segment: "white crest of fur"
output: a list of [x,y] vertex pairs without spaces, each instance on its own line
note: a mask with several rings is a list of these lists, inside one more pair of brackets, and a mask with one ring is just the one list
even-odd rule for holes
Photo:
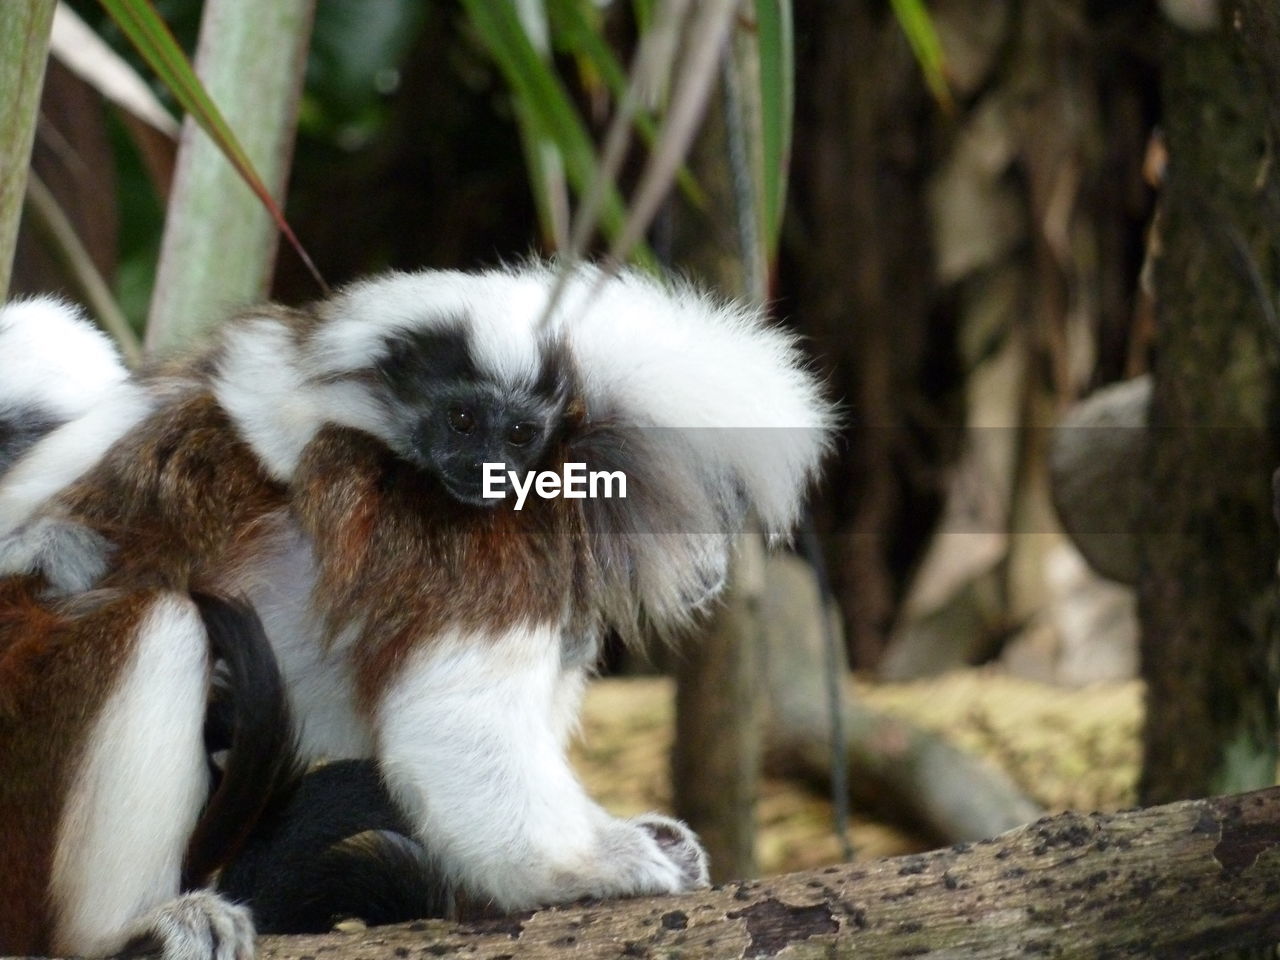
[[386,337],[405,331],[437,329],[462,320],[470,335],[470,347],[478,366],[500,383],[527,382],[536,378],[539,366],[537,327],[550,293],[546,270],[492,271],[471,274],[455,271],[425,271],[414,273],[393,273],[365,280],[346,288],[324,308],[325,325],[316,340],[310,361],[315,375],[345,372],[371,367],[384,352]]
[[[668,286],[630,272],[599,283],[599,270],[583,267],[568,282],[546,327],[551,335],[566,338],[591,411],[600,416],[619,416],[629,427],[681,429],[688,444],[668,450],[710,485],[712,497],[731,486],[745,497],[769,532],[786,532],[794,523],[804,491],[825,448],[833,418],[814,377],[806,371],[794,338],[765,324],[759,311],[710,297],[687,285]],[[387,274],[353,284],[320,308],[321,324],[302,349],[282,323],[268,315],[249,318],[230,328],[214,390],[275,477],[288,479],[304,447],[325,422],[351,426],[387,438],[385,413],[362,386],[342,377],[371,369],[385,353],[389,336],[462,323],[476,364],[497,383],[531,383],[539,372],[544,314],[558,275],[550,266],[537,264],[471,274],[448,270]]]
[[387,338],[407,331],[430,330],[463,320],[477,364],[499,383],[530,382],[537,376],[540,358],[535,330],[549,290],[539,275],[496,272],[469,274],[453,271],[426,271],[417,273],[391,273],[355,283],[318,308],[322,322],[304,347],[298,347],[286,325],[270,314],[250,315],[231,325],[224,336],[224,350],[214,382],[216,397],[275,478],[288,481],[304,448],[325,424],[354,427],[389,441],[392,432],[385,409],[374,401],[366,386],[343,377],[371,369],[387,350]]
[[[688,448],[669,450],[670,455],[694,459],[690,466],[711,486],[737,486],[769,532],[786,532],[794,525],[802,498],[828,443],[834,418],[815,377],[807,371],[794,337],[768,325],[759,310],[712,297],[687,284],[665,284],[630,271],[603,281],[599,270],[585,266],[570,277],[545,328],[566,340],[592,416],[617,416],[628,426],[682,431]],[[322,309],[325,321],[303,363],[308,377],[318,378],[371,367],[382,356],[387,336],[407,330],[434,328],[463,321],[476,363],[497,382],[532,382],[539,368],[539,328],[558,274],[548,265],[536,264],[472,274],[450,271],[389,274],[352,285]]]
[[206,636],[194,606],[183,598],[159,598],[143,622],[123,675],[95,722],[63,810],[55,848],[50,892],[57,916],[54,947],[60,956],[99,956],[117,952],[136,930],[136,920],[178,894],[182,859],[208,787],[202,734],[208,665]]
[[53,296],[14,301],[0,308],[0,409],[32,407],[49,412],[59,421],[68,421],[85,413],[129,376],[111,340],[89,323],[77,307]]
[[543,316],[560,276],[551,265],[537,263],[473,274],[447,271],[390,274],[356,283],[318,308],[320,324],[298,347],[292,333],[270,315],[248,318],[231,328],[215,386],[218,397],[274,476],[288,480],[305,446],[326,422],[354,427],[391,442],[396,426],[361,374],[373,370],[396,334],[460,326],[476,365],[497,385],[533,383],[548,344],[563,344],[591,423],[609,424],[623,434],[619,448],[645,476],[631,479],[643,488],[615,513],[596,512],[592,525],[607,586],[595,600],[603,621],[629,635],[640,621],[664,630],[681,625],[722,590],[733,538],[749,512],[771,536],[791,531],[830,437],[835,416],[792,336],[767,324],[760,310],[713,297],[687,284],[665,283],[629,271],[607,279],[594,267],[580,267],[567,279],[551,315]]
[[712,487],[738,488],[768,533],[787,533],[795,524],[805,492],[827,448],[834,418],[815,377],[807,371],[794,337],[768,325],[758,309],[715,298],[686,284],[667,285],[630,271],[598,284],[596,270],[586,270],[572,280],[584,307],[569,311],[565,332],[581,378],[590,416],[617,416],[632,426],[685,441],[667,452],[668,456],[693,459],[688,465]]

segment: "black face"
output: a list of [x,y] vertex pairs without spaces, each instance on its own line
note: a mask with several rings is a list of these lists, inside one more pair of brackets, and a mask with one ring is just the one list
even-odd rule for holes
[[[389,355],[379,364],[378,373],[390,392],[394,420],[403,426],[403,436],[397,437],[396,450],[402,457],[433,474],[452,497],[465,504],[490,507],[506,502],[499,498],[484,498],[484,463],[503,463],[502,471],[515,471],[520,475],[539,468],[559,428],[567,391],[553,359],[548,361],[537,381],[527,387],[500,387],[481,375],[470,355],[462,330],[405,333],[391,342]],[[510,497],[510,482],[503,484]]]

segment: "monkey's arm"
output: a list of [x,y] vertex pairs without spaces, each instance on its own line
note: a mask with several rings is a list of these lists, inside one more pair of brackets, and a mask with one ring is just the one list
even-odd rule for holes
[[681,892],[707,885],[707,858],[693,833],[680,822],[655,814],[624,821],[608,814],[588,797],[565,759],[565,744],[583,680],[582,670],[562,668],[559,632],[546,627],[514,630],[501,637],[445,637],[415,651],[378,704],[377,718],[380,765],[390,790],[452,879],[471,895],[510,910],[582,898]]

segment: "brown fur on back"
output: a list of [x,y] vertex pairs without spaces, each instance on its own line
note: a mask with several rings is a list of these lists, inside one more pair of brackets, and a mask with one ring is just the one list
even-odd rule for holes
[[160,409],[68,492],[64,500],[71,516],[104,535],[116,548],[106,586],[136,587],[144,584],[186,590],[215,590],[234,559],[251,550],[258,521],[285,502],[285,491],[266,476],[250,448],[240,439],[225,412],[208,392],[192,391]]
[[519,513],[504,504],[490,509],[460,506],[435,482],[369,437],[354,430],[332,427],[322,430],[305,452],[294,483],[293,507],[302,526],[316,544],[319,578],[316,597],[333,633],[359,621],[360,634],[356,657],[360,698],[367,706],[415,644],[449,627],[495,635],[516,626],[563,622],[570,611],[576,570],[584,561],[582,539],[573,535],[578,518],[571,501],[531,497]]
[[67,513],[105,536],[116,548],[104,586],[215,590],[237,580],[240,569],[252,560],[261,536],[272,536],[282,512],[293,517],[314,543],[319,574],[316,600],[332,634],[359,622],[356,662],[360,699],[367,707],[414,646],[450,626],[466,632],[500,633],[515,626],[567,622],[589,566],[580,512],[572,501],[531,497],[519,513],[505,505],[483,510],[458,504],[434,480],[396,456],[374,438],[349,428],[325,427],[308,446],[289,489],[269,479],[222,409],[207,391],[192,389],[157,412],[64,496]]
[[47,897],[59,820],[90,731],[134,646],[143,613],[161,591],[214,591],[254,550],[266,518],[286,504],[285,490],[270,480],[210,393],[187,385],[109,452],[103,460],[60,498],[59,510],[103,535],[113,546],[109,572],[96,592],[59,604],[43,598],[44,583],[35,577],[0,580],[0,771],[0,906],[0,952],[37,954],[48,951],[52,920]]

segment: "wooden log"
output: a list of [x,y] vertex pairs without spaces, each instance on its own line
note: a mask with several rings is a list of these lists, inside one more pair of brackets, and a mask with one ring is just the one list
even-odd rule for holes
[[1109,814],[1066,813],[1029,824],[995,838],[931,852],[738,883],[691,895],[575,905],[467,924],[431,921],[321,936],[260,938],[261,960],[401,960],[408,957],[466,957],[475,960],[533,960],[537,958],[730,958],[757,957],[830,958],[946,957],[955,960],[1019,956],[1183,958],[1280,942],[1280,787],[1258,792]]

